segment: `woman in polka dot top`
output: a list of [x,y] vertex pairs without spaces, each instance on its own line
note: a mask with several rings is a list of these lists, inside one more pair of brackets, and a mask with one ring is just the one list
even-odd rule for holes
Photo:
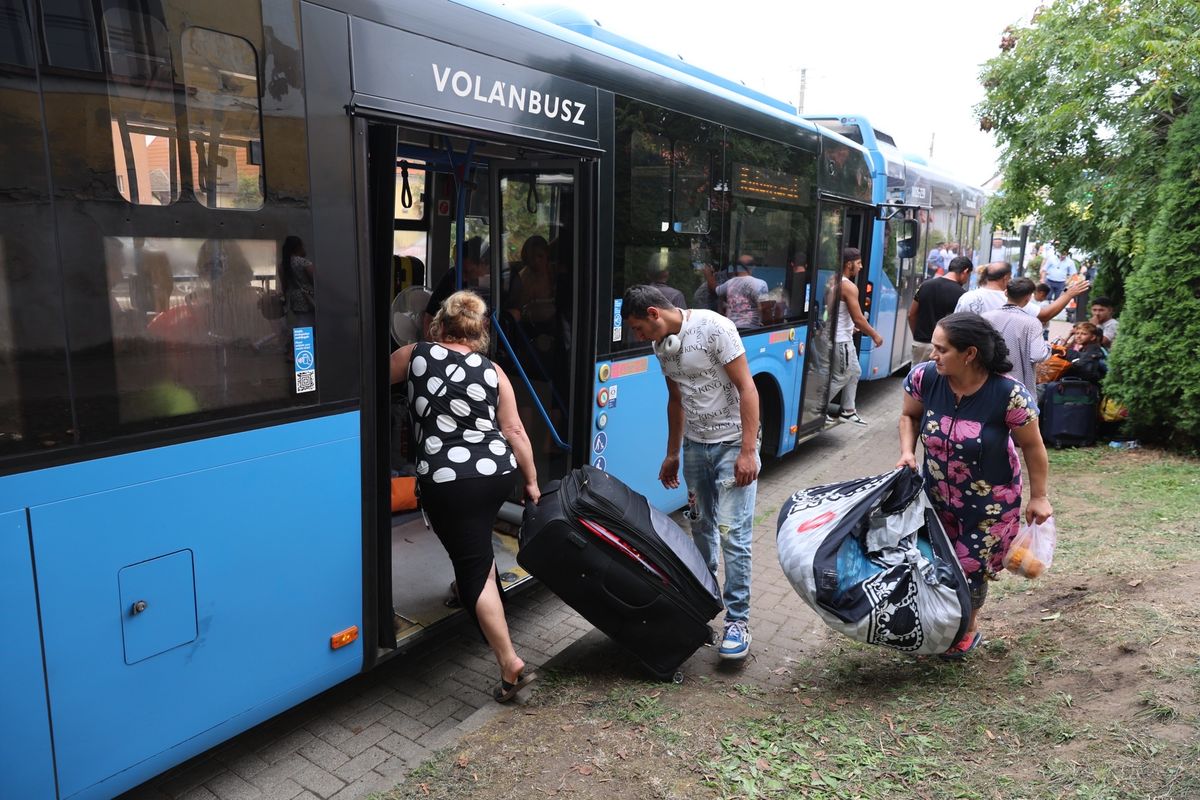
[[391,382],[405,381],[418,444],[416,467],[422,505],[436,534],[453,562],[459,599],[478,623],[501,668],[501,679],[494,696],[504,703],[532,679],[512,645],[503,609],[492,547],[492,527],[501,505],[510,495],[519,469],[527,498],[536,504],[540,496],[531,446],[519,415],[512,387],[503,370],[482,354],[488,347],[488,313],[483,299],[472,291],[458,291],[445,300],[430,326],[431,342],[421,342],[395,350],[390,359]]

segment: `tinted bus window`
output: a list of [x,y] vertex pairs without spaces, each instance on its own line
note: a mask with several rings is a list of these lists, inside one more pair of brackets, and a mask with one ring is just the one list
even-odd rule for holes
[[[723,231],[727,199],[721,179],[724,172],[724,129],[711,123],[624,98],[617,98],[617,139],[613,297],[619,299],[627,286],[640,283],[655,284],[673,303],[687,307],[716,308],[716,295],[708,288],[724,270]],[[627,327],[615,328],[617,337],[611,345],[618,350],[636,346]]]
[[[323,262],[313,246],[303,118],[268,100],[273,148],[261,145],[256,44],[263,27],[253,8],[222,21],[219,7],[189,6],[186,26],[183,9],[169,3],[105,0],[96,39],[105,71],[84,75],[47,67],[41,74],[45,117],[45,146],[33,163],[49,163],[55,191],[72,202],[57,205],[56,226],[47,220],[39,228],[59,244],[58,258],[42,259],[41,268],[63,307],[53,324],[70,345],[69,361],[71,424],[67,426],[77,443],[90,444],[126,435],[315,404],[324,392],[345,390],[326,377],[319,351],[329,338],[316,325]],[[282,200],[263,196],[263,156],[273,157],[289,191]],[[317,342],[316,370],[298,371],[292,360],[296,334]],[[220,33],[199,25],[230,24],[233,33]],[[235,208],[255,208],[253,213],[230,212]]]
[[32,38],[28,20],[25,13],[23,0],[0,0],[0,65],[31,67],[33,60]]
[[73,444],[74,428],[69,401],[70,391],[65,346],[60,278],[52,225],[51,199],[42,133],[43,119],[35,72],[32,29],[23,0],[0,0],[0,139],[5,154],[0,159],[0,457]]
[[[283,257],[273,240],[173,239],[107,237],[104,242],[115,353],[118,422],[122,425],[229,408],[259,406],[292,397],[287,333],[268,307],[277,286],[277,266]],[[297,269],[289,252],[287,269]]]
[[202,28],[187,28],[182,35],[183,67],[196,197],[207,207],[254,209],[262,206],[262,142],[256,57],[253,47],[246,40]]
[[103,14],[104,49],[110,75],[108,89],[117,189],[127,201],[138,204],[167,205],[179,198],[180,172],[177,147],[175,77],[165,20],[140,10],[126,7],[110,7]]
[[821,186],[827,191],[842,197],[857,199],[865,203],[871,203],[871,172],[865,154],[861,151],[839,143],[826,140],[822,154],[823,166],[820,178]]
[[101,71],[102,67],[97,40],[92,0],[44,0],[41,4],[43,28],[46,41],[46,51],[50,65],[57,68],[93,72]]
[[[728,264],[742,276],[719,291],[724,311],[742,329],[806,317],[810,300],[809,279],[816,199],[815,156],[782,144],[732,131],[728,137],[730,217]],[[752,297],[751,289],[761,290],[757,298]]]

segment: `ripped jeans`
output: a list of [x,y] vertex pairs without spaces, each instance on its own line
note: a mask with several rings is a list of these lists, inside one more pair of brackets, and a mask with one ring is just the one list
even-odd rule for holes
[[735,464],[740,451],[740,441],[712,443],[701,443],[685,439],[683,445],[683,475],[689,494],[695,497],[694,515],[689,514],[693,539],[713,575],[717,573],[718,544],[724,556],[725,576],[723,599],[726,609],[725,622],[748,621],[750,608],[751,550],[757,480],[744,488],[735,485]]

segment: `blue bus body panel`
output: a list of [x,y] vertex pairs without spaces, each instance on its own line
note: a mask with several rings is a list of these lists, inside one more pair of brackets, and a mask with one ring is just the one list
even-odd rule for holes
[[[667,417],[667,390],[657,357],[649,353],[630,358],[600,362],[595,369],[592,398],[592,438],[589,457],[590,463],[609,472],[646,496],[650,503],[661,510],[672,511],[685,505],[688,500],[680,472],[680,488],[668,491],[657,479],[665,453],[668,432]],[[606,366],[612,371],[607,380],[599,379]],[[607,402],[602,408],[599,402],[602,393]],[[607,424],[600,428],[602,418]]]
[[776,447],[778,456],[794,450],[797,436],[791,432],[791,426],[797,424],[799,419],[800,391],[803,374],[803,347],[799,344],[805,341],[807,326],[787,329],[781,329],[743,337],[750,373],[760,385],[760,408],[768,401],[762,395],[773,387],[781,406],[780,424],[776,430],[763,430],[764,441],[769,437],[777,437]]
[[51,756],[51,742],[35,590],[28,532],[24,510],[0,515],[0,564],[4,565],[4,575],[0,583],[0,627],[7,642],[0,664],[0,780],[0,795],[17,798],[53,798],[55,794],[54,771]]
[[869,278],[873,286],[870,324],[884,337],[884,345],[876,348],[868,335],[862,337],[860,360],[864,380],[887,378],[893,372],[893,353],[899,300],[898,289],[883,269],[883,258],[885,251],[885,222],[876,219],[873,228],[872,236],[871,263]]
[[[350,413],[66,466],[6,479],[5,495],[28,500],[37,573],[60,797],[109,797],[360,671],[362,643],[331,650],[330,635],[354,625],[362,626],[361,461],[358,413]],[[145,600],[145,610],[135,615],[131,604]]]

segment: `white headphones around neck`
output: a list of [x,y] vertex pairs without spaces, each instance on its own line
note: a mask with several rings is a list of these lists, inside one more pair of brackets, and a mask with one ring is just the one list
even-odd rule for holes
[[679,336],[675,334],[669,334],[654,344],[654,349],[657,355],[661,357],[669,357],[678,353],[681,348],[681,341]]

